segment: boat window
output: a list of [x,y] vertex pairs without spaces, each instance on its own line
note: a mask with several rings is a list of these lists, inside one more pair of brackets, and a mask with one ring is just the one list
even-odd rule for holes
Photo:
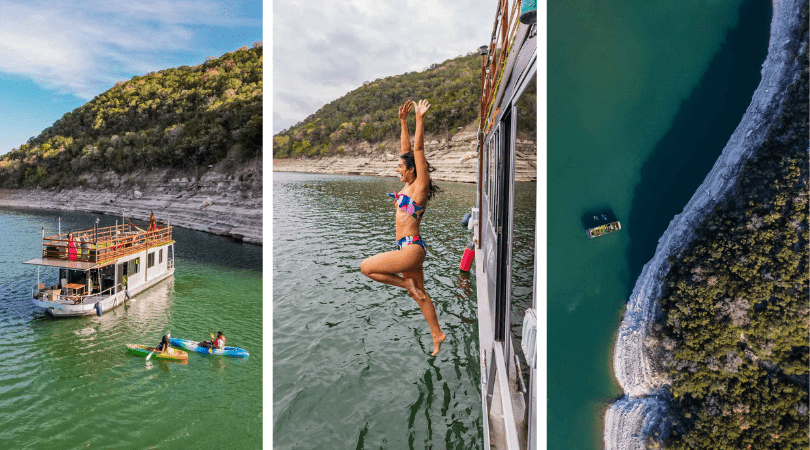
[[[526,309],[534,306],[536,289],[535,280],[537,217],[536,202],[537,182],[515,182],[512,240],[512,264],[510,302],[511,312],[510,323],[515,352],[520,362],[521,374],[527,386],[530,382],[530,372],[526,357],[523,353],[521,342],[523,336],[522,329]],[[536,78],[528,84],[517,103],[513,111],[516,117],[516,150],[517,158],[525,158],[529,161],[537,161],[536,128],[537,119],[536,108]]]
[[162,264],[163,260],[163,249],[160,249],[158,253],[158,263],[161,264]]
[[492,170],[493,164],[494,146],[492,137],[488,142],[488,155],[487,153],[489,171],[488,175],[487,186],[485,193],[487,199],[486,210],[486,219],[490,214],[492,193],[491,193],[493,182],[492,184],[493,168]]
[[140,258],[135,258],[135,259],[128,261],[127,274],[132,275],[138,273],[140,268]]
[[114,287],[115,283],[115,265],[111,264],[101,268],[101,291],[105,291]]
[[492,209],[490,213],[493,218],[493,225],[497,228],[500,223],[500,216],[502,204],[501,195],[503,179],[503,155],[504,149],[501,124],[499,122],[498,128],[495,132],[495,164],[492,168],[495,175],[493,179],[492,200]]
[[493,226],[497,227],[496,212],[497,204],[496,199],[498,192],[497,181],[498,183],[498,169],[500,154],[500,129],[498,125],[493,135],[491,151],[491,168],[490,191],[490,202],[489,215],[492,222]]
[[154,266],[155,264],[155,253],[153,252],[151,253],[149,253],[147,259],[147,268],[150,268]]
[[489,141],[485,141],[483,152],[481,160],[484,164],[483,171],[483,178],[482,176],[483,187],[482,192],[488,196],[489,182],[489,175],[490,167],[489,158],[490,148]]

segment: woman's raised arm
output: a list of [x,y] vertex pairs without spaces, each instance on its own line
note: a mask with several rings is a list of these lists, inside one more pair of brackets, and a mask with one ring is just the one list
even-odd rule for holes
[[408,100],[403,106],[399,107],[399,115],[401,127],[401,154],[407,153],[411,151],[411,146],[407,123],[406,121],[408,113],[410,112],[412,104],[411,100]]
[[417,174],[419,174],[415,182],[425,189],[429,189],[430,179],[427,162],[424,151],[424,116],[431,105],[425,100],[420,100],[415,107],[416,122],[414,142],[414,157]]

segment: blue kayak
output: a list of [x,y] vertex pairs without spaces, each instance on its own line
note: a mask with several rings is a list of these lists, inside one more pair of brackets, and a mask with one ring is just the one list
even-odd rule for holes
[[237,357],[248,357],[249,355],[248,351],[237,347],[225,347],[222,349],[214,348],[210,348],[198,345],[198,342],[194,341],[175,338],[170,338],[170,344],[173,346],[182,348],[189,351],[193,351],[198,353],[205,354],[219,355]]

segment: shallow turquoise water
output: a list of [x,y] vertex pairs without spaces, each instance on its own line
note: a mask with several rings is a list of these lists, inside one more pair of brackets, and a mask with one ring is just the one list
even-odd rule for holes
[[[674,215],[679,213],[710,169],[748,106],[759,79],[759,71],[766,54],[770,19],[770,3],[761,1],[736,0],[717,2],[678,1],[582,2],[549,3],[548,12],[548,370],[548,449],[602,449],[602,413],[621,391],[613,377],[612,352],[623,308],[643,265],[653,256],[657,241]],[[583,231],[596,211],[610,211],[624,226],[620,232],[589,241]]]
[[[28,297],[37,279],[36,267],[20,264],[41,252],[41,227],[48,235],[57,233],[57,216],[62,217],[62,230],[89,229],[97,216],[102,226],[114,224],[116,218],[82,213],[0,210],[0,324],[4,337],[4,355],[0,360],[0,448],[43,449],[100,448],[109,449],[157,448],[164,449],[208,448],[261,448],[262,438],[262,312],[261,247],[199,232],[175,228],[176,252],[176,275],[134,297],[129,305],[120,306],[99,317],[52,319],[38,313]],[[248,349],[252,355],[244,360],[191,354],[187,365],[128,355],[125,343],[156,344],[167,331],[176,337],[200,340],[221,329],[230,344]],[[41,275],[42,282],[55,283],[56,275],[43,268]]]

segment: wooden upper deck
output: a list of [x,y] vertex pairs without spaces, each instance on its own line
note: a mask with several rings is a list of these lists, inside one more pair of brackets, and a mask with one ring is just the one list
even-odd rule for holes
[[[151,231],[143,230],[128,224],[120,225],[60,234],[43,238],[43,259],[54,260],[64,260],[90,262],[97,265],[114,261],[122,257],[142,251],[148,248],[166,244],[172,242],[172,226],[158,225],[156,230]],[[69,234],[72,238],[76,253],[69,249]]]

